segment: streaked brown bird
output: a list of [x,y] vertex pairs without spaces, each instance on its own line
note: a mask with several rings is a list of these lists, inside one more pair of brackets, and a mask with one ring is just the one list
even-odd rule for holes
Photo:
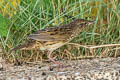
[[38,49],[42,50],[47,51],[48,56],[49,60],[57,64],[60,64],[57,62],[52,58],[51,57],[51,53],[55,50],[66,44],[74,38],[82,31],[84,31],[82,30],[90,25],[95,23],[95,21],[91,21],[82,19],[74,19],[73,21],[68,24],[67,24],[60,26],[46,28],[38,31],[28,36],[28,40],[25,44],[21,45],[19,45],[16,47],[12,49],[11,48],[10,54],[13,51],[20,49],[21,50],[27,50]]

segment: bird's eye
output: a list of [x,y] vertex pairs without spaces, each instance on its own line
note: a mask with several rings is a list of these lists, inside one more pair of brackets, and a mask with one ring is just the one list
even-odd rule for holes
[[83,23],[86,25],[87,25],[87,23]]

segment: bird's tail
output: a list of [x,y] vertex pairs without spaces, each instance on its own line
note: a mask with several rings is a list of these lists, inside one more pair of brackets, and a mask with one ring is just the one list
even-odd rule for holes
[[33,46],[34,48],[34,46],[36,42],[34,40],[30,40],[32,41],[29,41],[26,43],[25,44],[16,46],[16,47],[11,49],[9,53],[12,53],[13,51],[20,50],[30,50]]
[[26,45],[28,44],[22,44],[24,45],[19,45],[14,48],[11,49],[9,53],[12,53],[14,51],[23,49],[28,46]]

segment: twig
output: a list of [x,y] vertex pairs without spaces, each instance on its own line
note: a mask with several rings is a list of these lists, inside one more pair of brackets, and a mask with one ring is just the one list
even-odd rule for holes
[[92,48],[98,48],[107,47],[120,46],[120,44],[104,44],[106,45],[101,45],[89,47],[90,48],[94,49]]
[[88,46],[82,45],[75,43],[67,43],[70,45],[74,45],[79,47],[90,48]]
[[70,45],[75,45],[79,47],[82,47],[91,49],[98,48],[107,47],[120,46],[120,44],[107,44],[95,46],[93,45],[82,45],[75,43],[67,43]]
[[99,58],[106,58],[103,56],[76,56],[78,57],[73,57],[70,59],[86,59]]

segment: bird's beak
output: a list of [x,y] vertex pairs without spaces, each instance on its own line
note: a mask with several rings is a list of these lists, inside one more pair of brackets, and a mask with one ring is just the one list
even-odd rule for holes
[[95,21],[89,21],[89,25],[94,24],[97,22]]

